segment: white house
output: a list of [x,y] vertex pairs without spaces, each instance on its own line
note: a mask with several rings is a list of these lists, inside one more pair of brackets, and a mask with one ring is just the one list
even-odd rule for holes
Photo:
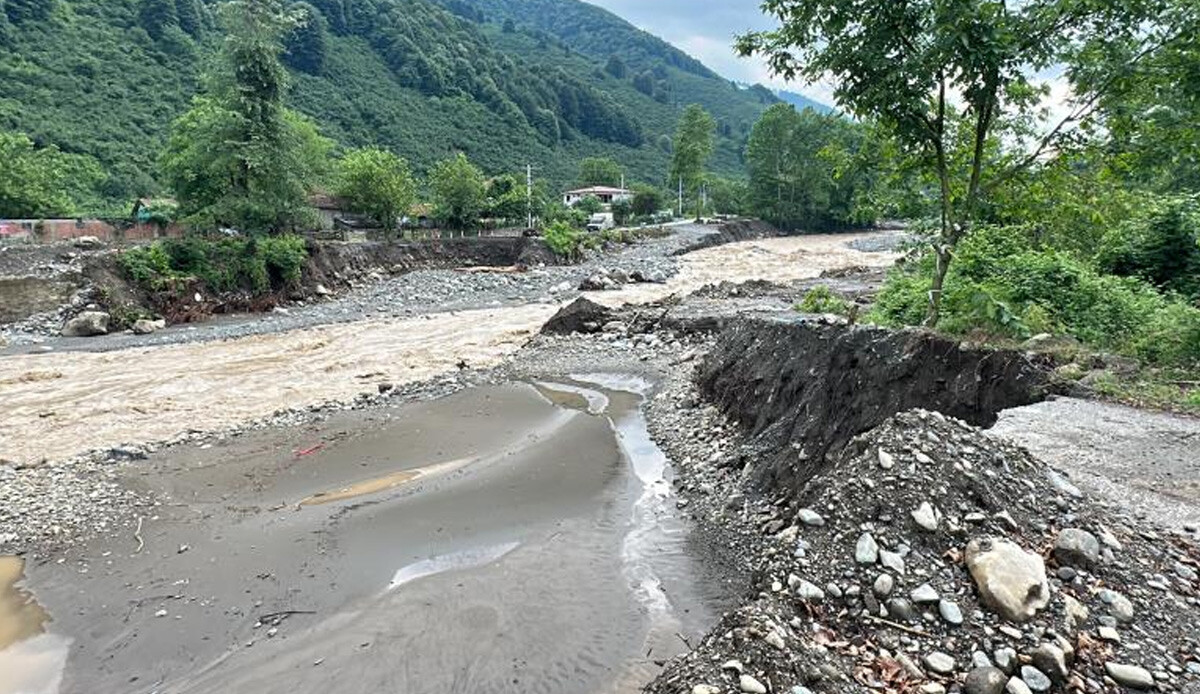
[[617,201],[629,201],[634,197],[634,193],[629,189],[603,186],[593,186],[564,192],[563,201],[566,206],[573,206],[583,199],[590,196],[599,199],[602,204],[609,205]]

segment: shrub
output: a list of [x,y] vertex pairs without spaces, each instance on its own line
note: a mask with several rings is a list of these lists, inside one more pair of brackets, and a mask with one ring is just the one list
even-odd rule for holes
[[[1060,251],[1030,249],[1022,229],[982,228],[959,246],[944,289],[941,330],[960,335],[979,333],[994,337],[1023,339],[1040,332],[1067,334],[1092,347],[1123,353],[1156,365],[1190,366],[1200,364],[1200,310],[1158,289],[1142,279],[1104,274],[1085,262]],[[869,317],[884,324],[917,325],[924,319],[934,262],[928,253],[892,270]]]
[[165,240],[123,252],[119,259],[120,265],[129,278],[142,287],[154,291],[160,290],[175,280],[194,277],[216,292],[243,290],[264,293],[299,281],[308,253],[305,240],[296,235],[209,240],[199,237]]
[[586,233],[567,222],[559,221],[551,224],[546,228],[543,235],[547,244],[556,255],[571,260],[578,258],[581,254],[586,237]]
[[825,314],[848,315],[851,306],[849,302],[833,293],[827,286],[820,285],[807,292],[796,307],[797,311],[810,314]]
[[1119,275],[1142,278],[1161,288],[1181,293],[1194,299],[1200,297],[1200,216],[1195,198],[1184,196],[1149,200],[1141,214],[1115,227],[1104,238],[1096,261],[1104,271]]

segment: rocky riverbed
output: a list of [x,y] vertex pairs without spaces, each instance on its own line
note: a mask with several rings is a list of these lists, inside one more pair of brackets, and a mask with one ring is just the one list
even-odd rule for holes
[[[741,242],[673,257],[662,240],[579,269],[560,299],[399,318],[341,321],[404,292],[402,275],[296,311],[313,324],[279,333],[237,322],[155,335],[180,344],[126,348],[116,335],[79,352],[0,357],[0,389],[20,405],[0,423],[30,450],[57,451],[0,465],[0,553],[23,558],[0,561],[0,624],[0,672],[25,674],[0,686],[52,683],[54,692],[364,691],[529,691],[831,694],[860,691],[988,694],[1036,692],[1196,691],[1200,676],[1196,537],[1187,515],[1147,513],[1166,494],[1187,510],[1192,498],[1173,489],[1196,477],[1190,420],[1138,413],[1147,445],[1074,426],[1109,406],[1052,396],[1035,357],[977,352],[922,335],[848,326],[841,317],[798,316],[792,308],[809,288],[824,283],[851,301],[868,302],[891,256],[847,249],[865,237],[813,237]],[[430,282],[459,278],[484,301],[510,290],[513,274],[432,272]],[[653,272],[660,262],[667,281],[621,283],[622,274]],[[578,287],[600,273],[620,286],[584,292]],[[1115,494],[1135,480],[1138,496]]]

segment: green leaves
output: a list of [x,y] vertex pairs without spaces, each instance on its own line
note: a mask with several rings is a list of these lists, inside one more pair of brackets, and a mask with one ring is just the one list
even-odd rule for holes
[[673,155],[668,184],[673,187],[682,181],[685,191],[693,192],[698,189],[704,178],[706,165],[713,152],[716,129],[716,122],[700,105],[692,104],[686,108],[680,119],[673,143]]
[[0,132],[0,218],[31,218],[64,217],[73,215],[82,202],[90,200],[94,187],[105,178],[97,163],[90,157],[63,153],[53,146],[39,148],[27,137],[20,134]]
[[453,229],[460,230],[472,229],[478,225],[480,214],[484,208],[486,193],[484,177],[481,171],[461,152],[454,157],[440,162],[434,169],[430,176],[430,186],[434,201],[436,216]]
[[401,217],[405,216],[416,200],[416,182],[405,160],[388,151],[377,148],[365,148],[348,152],[339,163],[338,172],[337,194],[350,204],[353,210],[369,215],[389,233],[395,229]]

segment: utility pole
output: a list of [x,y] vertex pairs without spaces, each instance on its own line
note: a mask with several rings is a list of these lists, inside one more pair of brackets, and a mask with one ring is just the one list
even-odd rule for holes
[[527,229],[533,229],[533,224],[532,190],[533,183],[532,170],[532,166],[530,163],[527,167]]
[[683,211],[683,183],[682,176],[679,176],[679,182],[678,203],[679,215],[681,218],[684,216]]

